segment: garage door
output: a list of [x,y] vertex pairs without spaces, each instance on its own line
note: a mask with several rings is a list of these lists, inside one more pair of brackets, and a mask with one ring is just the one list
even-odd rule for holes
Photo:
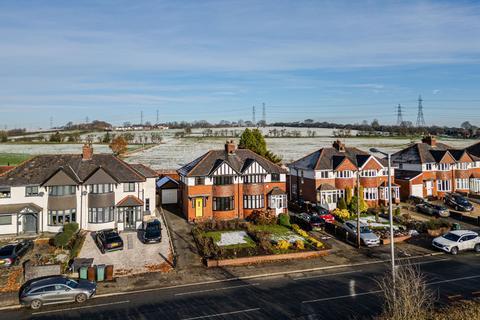
[[163,189],[162,192],[162,204],[176,204],[177,202],[177,189]]
[[411,195],[424,198],[423,197],[423,185],[419,184],[415,185],[412,185],[411,188]]

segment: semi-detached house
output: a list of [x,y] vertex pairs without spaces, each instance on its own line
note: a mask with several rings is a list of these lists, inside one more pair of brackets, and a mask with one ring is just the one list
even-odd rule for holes
[[286,170],[263,157],[247,149],[237,149],[233,141],[227,141],[223,150],[211,150],[178,170],[180,180],[181,208],[188,221],[195,221],[211,219],[244,219],[255,210],[271,210],[276,214],[286,212],[287,208],[286,183]]
[[[328,209],[335,209],[340,198],[345,198],[349,191],[352,195],[357,184],[357,175],[361,187],[363,187],[363,197],[370,207],[388,203],[389,196],[388,187],[388,173],[393,178],[394,172],[393,167],[389,173],[386,161],[354,147],[346,147],[342,141],[338,140],[333,143],[332,147],[321,148],[288,165],[289,169],[288,183],[289,187],[290,199],[294,201],[306,201],[319,204]],[[399,203],[399,186],[393,183],[392,187],[393,201]]]
[[120,230],[137,229],[146,216],[154,215],[156,208],[156,173],[146,166],[129,164],[111,154],[94,154],[91,145],[84,145],[82,154],[41,155],[28,160],[0,176],[0,234],[33,234],[43,232],[60,232],[64,223],[77,222],[81,228],[92,231],[109,228],[116,228]]
[[421,142],[415,143],[400,151],[392,155],[392,161],[399,167],[396,171],[396,182],[402,186],[402,197],[406,198],[409,196],[442,198],[447,192],[480,193],[480,147],[474,145],[465,149],[456,149],[442,143],[436,141],[436,137],[428,136],[423,138]]

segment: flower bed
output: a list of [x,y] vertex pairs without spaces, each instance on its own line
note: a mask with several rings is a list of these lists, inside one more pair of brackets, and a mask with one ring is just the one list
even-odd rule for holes
[[[313,252],[325,251],[328,253],[323,243],[312,237],[295,225],[291,228],[273,223],[265,224],[257,224],[240,221],[226,221],[222,222],[209,222],[197,225],[191,230],[199,250],[199,251],[209,266],[226,265],[228,263],[217,261],[244,259],[229,263],[228,264],[236,264],[253,263],[266,261],[301,258],[319,256]],[[275,256],[275,258],[266,258],[270,256]]]

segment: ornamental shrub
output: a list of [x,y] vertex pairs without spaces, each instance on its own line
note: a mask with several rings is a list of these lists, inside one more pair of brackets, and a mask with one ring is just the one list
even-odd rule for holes
[[300,250],[304,250],[305,249],[304,245],[304,241],[300,240],[296,240],[295,243],[295,248]]
[[281,213],[278,217],[278,223],[283,226],[287,227],[291,227],[290,218],[289,214],[285,213]]
[[74,222],[70,222],[72,223],[68,223],[63,226],[63,231],[64,233],[68,233],[72,234],[78,231],[79,227],[78,223]]
[[341,209],[337,208],[333,210],[332,213],[334,216],[343,220],[345,220],[344,221],[349,219],[351,215],[349,211],[346,209]]
[[54,240],[54,244],[55,246],[63,249],[64,248],[68,245],[72,235],[73,234],[69,233],[62,232],[55,235]]
[[337,208],[341,210],[346,210],[347,208],[347,204],[345,198],[340,198],[340,199],[337,204]]
[[277,249],[282,250],[288,250],[289,246],[290,248],[290,243],[286,240],[279,240],[276,246]]

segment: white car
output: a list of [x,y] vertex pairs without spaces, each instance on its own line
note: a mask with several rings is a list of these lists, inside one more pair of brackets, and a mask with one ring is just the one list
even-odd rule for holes
[[432,241],[432,245],[437,248],[455,255],[460,251],[467,250],[475,250],[476,252],[480,252],[480,238],[478,233],[472,231],[466,230],[455,230],[447,233],[442,236],[436,238]]

